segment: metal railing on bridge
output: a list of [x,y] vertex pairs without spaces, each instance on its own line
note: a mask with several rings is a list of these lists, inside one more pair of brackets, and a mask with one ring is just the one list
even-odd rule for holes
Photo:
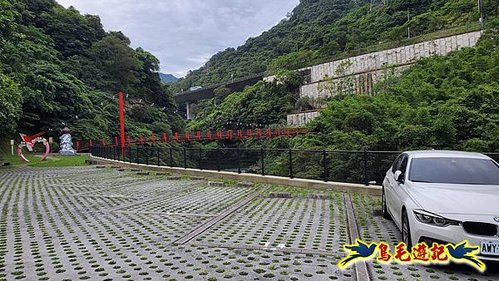
[[[137,145],[125,147],[123,153],[120,146],[99,146],[90,148],[93,156],[114,160],[119,160],[130,163],[204,170],[226,171],[237,173],[248,173],[296,178],[314,179],[316,180],[368,184],[372,183],[381,184],[385,174],[400,151],[339,150],[308,150],[286,149],[248,148],[192,148],[186,147]],[[499,153],[487,153],[492,159],[499,160]]]

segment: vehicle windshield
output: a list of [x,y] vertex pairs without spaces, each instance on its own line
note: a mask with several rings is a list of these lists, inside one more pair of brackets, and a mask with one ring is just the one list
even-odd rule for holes
[[491,160],[485,159],[461,158],[439,157],[435,157],[433,158],[416,158],[412,159],[409,174],[409,180],[415,182],[439,183],[460,184],[493,185],[499,185],[499,166]]

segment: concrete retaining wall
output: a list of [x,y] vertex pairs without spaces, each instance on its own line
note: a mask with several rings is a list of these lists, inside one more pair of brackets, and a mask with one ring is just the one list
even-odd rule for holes
[[339,78],[304,85],[300,87],[300,96],[307,96],[315,99],[334,96],[340,94],[367,94],[372,95],[374,92],[374,85],[386,78],[394,76],[399,76],[402,72],[410,67],[410,65],[404,65],[395,67],[358,74],[356,74]]
[[343,76],[363,73],[382,69],[387,67],[411,64],[421,59],[435,55],[446,55],[451,52],[466,47],[472,47],[476,45],[483,31],[476,31],[428,41],[402,47],[380,51],[317,65],[310,67],[311,71],[311,83],[322,81],[326,78],[338,78]]
[[287,124],[291,126],[299,126],[307,123],[319,115],[319,111],[312,111],[310,112],[305,112],[287,115]]

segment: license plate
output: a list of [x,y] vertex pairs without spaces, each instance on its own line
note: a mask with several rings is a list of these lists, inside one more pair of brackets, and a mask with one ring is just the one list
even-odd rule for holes
[[481,241],[481,246],[480,250],[481,254],[499,256],[499,241]]

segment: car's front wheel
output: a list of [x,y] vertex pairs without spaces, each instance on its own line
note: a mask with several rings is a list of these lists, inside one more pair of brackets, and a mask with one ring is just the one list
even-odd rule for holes
[[382,193],[382,212],[383,218],[387,219],[391,219],[391,217],[389,213],[388,212],[386,202],[386,197],[384,188],[383,186]]
[[412,249],[412,241],[410,231],[410,226],[407,213],[405,209],[404,209],[402,213],[402,239],[405,244],[407,249]]

